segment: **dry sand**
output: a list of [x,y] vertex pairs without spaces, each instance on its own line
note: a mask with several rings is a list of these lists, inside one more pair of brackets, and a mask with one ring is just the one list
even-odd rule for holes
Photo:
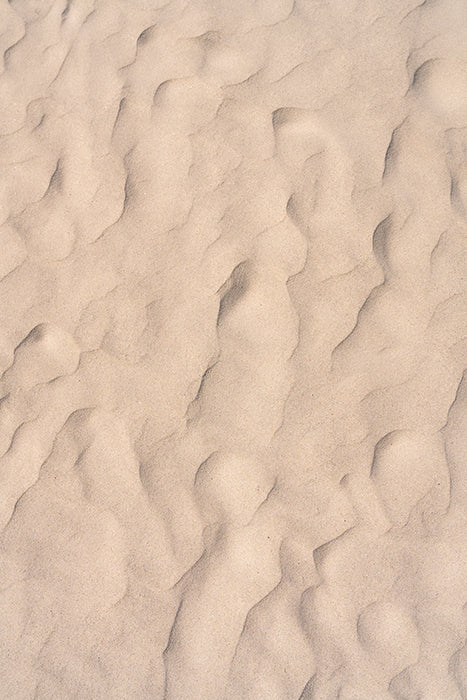
[[266,0],[1,0],[0,151],[0,374],[0,698],[7,700],[391,700],[452,700],[467,697],[467,286],[467,3],[461,0]]

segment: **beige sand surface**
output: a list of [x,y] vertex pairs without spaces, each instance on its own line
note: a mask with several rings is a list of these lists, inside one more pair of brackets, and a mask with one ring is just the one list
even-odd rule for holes
[[461,0],[130,0],[1,0],[0,5],[0,542],[0,700],[452,700],[467,697],[467,372],[467,1]]

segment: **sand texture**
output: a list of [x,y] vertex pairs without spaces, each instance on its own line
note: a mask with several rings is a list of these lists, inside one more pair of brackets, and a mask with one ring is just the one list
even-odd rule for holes
[[0,0],[0,700],[467,700],[467,1],[459,0]]

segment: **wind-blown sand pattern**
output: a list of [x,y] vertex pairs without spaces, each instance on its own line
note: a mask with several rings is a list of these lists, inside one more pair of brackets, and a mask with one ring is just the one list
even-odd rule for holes
[[1,192],[0,333],[0,697],[10,700],[391,700],[450,700],[467,697],[467,341],[467,4],[461,0],[135,0],[1,0],[0,151]]

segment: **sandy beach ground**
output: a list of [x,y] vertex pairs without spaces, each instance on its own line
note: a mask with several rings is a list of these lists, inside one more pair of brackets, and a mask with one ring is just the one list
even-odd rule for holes
[[455,700],[467,698],[467,7],[463,0],[114,0],[0,0],[0,698],[7,700]]

